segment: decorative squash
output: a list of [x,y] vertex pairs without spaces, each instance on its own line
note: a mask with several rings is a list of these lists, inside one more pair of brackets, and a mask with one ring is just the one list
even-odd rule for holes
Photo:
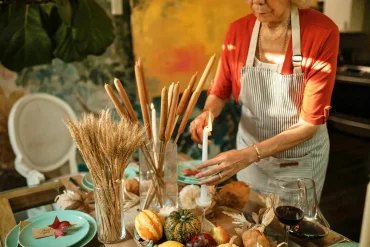
[[158,247],[183,247],[185,246],[181,243],[176,241],[167,241],[163,243],[158,245]]
[[258,246],[263,247],[270,247],[270,244],[268,240],[265,236],[264,234],[257,230],[248,230],[244,232],[242,236],[243,242],[244,247],[254,247],[258,245]]
[[179,211],[174,211],[166,218],[165,223],[165,235],[167,240],[172,240],[180,242],[184,244],[201,231],[201,223],[197,216],[196,216],[188,210],[184,209],[180,209]]
[[233,236],[230,240],[230,242],[225,244],[221,244],[217,246],[220,247],[240,247],[238,246],[234,244],[233,245],[234,240],[238,237],[237,236]]
[[163,225],[159,216],[154,212],[150,210],[143,210],[136,216],[135,221],[135,228],[138,234],[142,239],[147,240],[153,240],[153,242],[156,242],[162,238],[163,232]]
[[158,214],[160,217],[163,225],[165,225],[165,218],[170,215],[173,211],[178,211],[178,208],[171,206],[166,206],[160,209]]

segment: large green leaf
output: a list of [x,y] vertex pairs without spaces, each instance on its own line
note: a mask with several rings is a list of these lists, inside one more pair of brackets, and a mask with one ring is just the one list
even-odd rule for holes
[[0,5],[0,35],[1,33],[5,28],[8,25],[9,5]]
[[[8,24],[9,15],[10,9],[9,5],[0,5],[0,37],[2,36],[2,32],[4,31]],[[3,48],[2,50],[0,46],[0,61],[1,61],[4,53],[4,49]]]
[[72,37],[72,28],[64,24],[62,24],[55,35],[54,34],[54,39],[56,43],[56,48],[54,52],[54,55],[59,58],[66,62],[80,61],[84,59],[86,56],[78,51],[76,42]]
[[78,43],[78,49],[81,53],[88,54],[92,54],[99,55],[103,53],[109,45],[113,42],[114,38],[113,26],[112,21],[108,16],[104,10],[93,0],[79,0],[79,7],[74,17],[73,25],[79,31],[74,33],[74,38]]
[[58,11],[60,17],[67,26],[70,26],[72,21],[72,9],[71,2],[68,0],[56,0],[56,4]]
[[52,44],[47,32],[43,29],[40,14],[40,7],[36,5],[31,6],[29,5],[21,5],[13,11],[7,25],[1,34],[0,39],[0,48],[3,52],[1,57],[1,61],[4,66],[14,71],[20,71],[25,67],[48,63],[52,60]]
[[113,42],[114,37],[112,21],[102,8],[93,0],[79,0],[75,8],[72,20],[72,27],[68,27],[65,23],[61,25],[57,33],[54,37],[57,46],[54,55],[64,61],[69,62],[67,61],[81,60],[88,55],[99,55],[103,54],[109,45]]
[[42,4],[42,8],[40,8],[40,13],[43,29],[45,29],[47,32],[49,37],[53,37],[54,35],[57,31],[62,23],[62,21],[58,13],[58,10],[56,6],[50,6],[52,7],[46,9],[44,4],[43,6]]

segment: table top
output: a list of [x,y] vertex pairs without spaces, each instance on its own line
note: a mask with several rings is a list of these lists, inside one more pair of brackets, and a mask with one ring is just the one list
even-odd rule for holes
[[[70,182],[68,178],[61,178],[50,182],[35,186],[17,189],[0,193],[0,224],[0,239],[4,247],[4,241],[7,234],[16,224],[13,212],[17,212],[25,209],[47,204],[53,201],[47,201],[47,197],[54,199],[60,189],[65,189],[74,190],[78,189],[74,184]],[[118,244],[106,245],[108,247],[126,247],[141,246],[133,239],[134,225],[134,220],[137,214],[138,206],[134,206],[125,212],[125,222],[127,235],[124,241]],[[324,238],[314,242],[300,242],[296,239],[290,242],[290,246],[315,247],[322,247],[341,242],[353,242],[342,235],[332,231]],[[219,210],[208,220],[215,224],[223,227],[231,236],[236,235],[234,228],[236,227],[232,222],[232,218],[224,214]],[[251,191],[248,203],[243,210],[244,215],[251,215],[252,212],[257,212],[264,205],[257,193]],[[266,228],[265,233],[270,238],[272,232],[273,238],[283,238],[284,234],[283,228],[276,219]],[[86,247],[97,247],[104,246],[95,238]],[[73,176],[77,182],[81,185],[82,175]],[[242,247],[241,239],[238,237],[236,244]],[[200,210],[196,213],[201,214]]]

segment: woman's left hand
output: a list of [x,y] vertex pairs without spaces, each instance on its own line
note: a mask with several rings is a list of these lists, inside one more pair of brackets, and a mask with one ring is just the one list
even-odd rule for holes
[[203,180],[200,180],[200,184],[215,185],[225,181],[230,178],[242,169],[246,168],[251,162],[247,161],[251,158],[243,152],[245,150],[231,150],[219,154],[214,158],[206,161],[197,166],[198,170],[211,166],[215,166],[199,173],[195,176],[197,179],[201,179],[205,177],[209,177]]

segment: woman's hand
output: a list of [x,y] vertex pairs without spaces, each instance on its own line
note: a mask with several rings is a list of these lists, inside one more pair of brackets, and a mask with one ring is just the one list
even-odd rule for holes
[[202,144],[203,130],[204,127],[208,125],[209,115],[210,113],[212,123],[214,118],[213,115],[210,111],[204,111],[199,115],[191,122],[189,130],[190,130],[192,140],[200,144]]
[[198,170],[211,166],[215,166],[199,173],[195,176],[197,179],[201,179],[205,177],[210,176],[210,177],[200,181],[200,184],[215,185],[225,181],[230,178],[234,175],[239,171],[247,167],[254,161],[255,157],[251,153],[249,148],[241,150],[232,150],[221,153],[214,158],[206,161],[197,166]]

